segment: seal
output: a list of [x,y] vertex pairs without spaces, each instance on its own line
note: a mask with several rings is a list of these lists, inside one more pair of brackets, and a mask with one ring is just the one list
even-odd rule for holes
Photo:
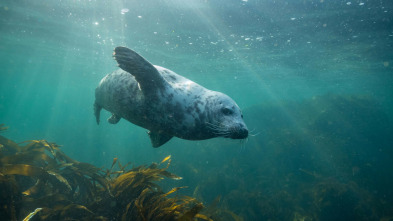
[[100,124],[100,112],[102,108],[112,113],[107,122],[114,124],[123,118],[134,124],[149,130],[148,133],[153,147],[158,147],[164,144],[173,137],[189,140],[202,140],[217,137],[222,137],[236,139],[245,139],[248,135],[248,129],[244,122],[242,113],[238,105],[228,96],[220,92],[209,90],[194,82],[168,69],[159,66],[153,65],[131,49],[124,47],[116,47],[113,55],[120,68],[104,77],[99,84],[95,91],[94,111],[97,123]]

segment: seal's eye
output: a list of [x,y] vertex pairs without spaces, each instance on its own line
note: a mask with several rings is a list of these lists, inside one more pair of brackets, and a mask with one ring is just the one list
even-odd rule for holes
[[225,107],[223,108],[222,109],[222,113],[226,115],[230,115],[234,112],[230,109]]

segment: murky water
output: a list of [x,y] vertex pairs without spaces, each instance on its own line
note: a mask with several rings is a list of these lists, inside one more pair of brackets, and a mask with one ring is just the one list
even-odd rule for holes
[[[391,175],[392,168],[393,66],[393,4],[389,1],[281,1],[225,0],[99,1],[21,1],[1,0],[0,8],[0,122],[11,127],[4,135],[16,141],[44,139],[63,145],[63,151],[78,160],[109,168],[114,156],[125,162],[132,162],[137,165],[159,161],[168,155],[172,155],[173,171],[185,179],[175,182],[177,186],[190,186],[183,193],[196,196],[207,204],[219,195],[226,207],[247,220],[270,219],[284,220],[305,217],[321,220],[379,219],[393,215],[385,209],[392,206]],[[154,64],[168,68],[210,89],[224,92],[233,98],[243,110],[245,120],[252,133],[247,142],[219,139],[200,141],[186,141],[175,138],[158,149],[152,148],[145,130],[124,120],[113,126],[103,120],[111,114],[102,112],[102,123],[98,126],[93,115],[94,89],[104,76],[117,68],[112,56],[113,48],[120,45],[132,48]],[[328,211],[338,211],[332,206],[320,205],[319,211],[309,204],[318,199],[348,206],[333,215]],[[348,193],[341,202],[334,193]],[[355,209],[360,207],[369,212],[364,214]]]

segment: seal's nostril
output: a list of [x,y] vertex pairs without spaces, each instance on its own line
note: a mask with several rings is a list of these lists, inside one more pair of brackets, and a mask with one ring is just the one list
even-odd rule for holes
[[247,138],[248,136],[248,129],[246,125],[244,124],[240,124],[239,128],[241,128],[239,132],[240,136],[243,138]]
[[243,128],[241,131],[241,137],[243,138],[247,138],[248,136],[248,129]]
[[236,133],[233,133],[231,137],[233,139],[244,139],[248,137],[248,129],[246,127],[243,126],[239,127],[236,131]]

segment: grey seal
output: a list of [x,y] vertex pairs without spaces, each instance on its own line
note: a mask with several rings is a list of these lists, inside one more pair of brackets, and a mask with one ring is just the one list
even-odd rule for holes
[[107,122],[114,124],[123,118],[134,124],[147,129],[153,147],[158,147],[164,144],[174,136],[180,138],[188,140],[202,140],[217,137],[222,137],[236,139],[245,139],[248,135],[248,130],[239,107],[229,96],[220,92],[210,90],[168,69],[152,64],[131,49],[124,47],[116,47],[113,55],[120,68],[104,77],[99,84],[95,91],[94,113],[98,125],[100,121],[100,112],[102,108],[112,113]]

